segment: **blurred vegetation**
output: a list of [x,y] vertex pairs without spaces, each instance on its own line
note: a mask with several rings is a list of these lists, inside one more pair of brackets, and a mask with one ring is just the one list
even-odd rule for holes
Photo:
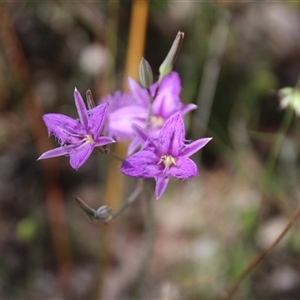
[[[188,118],[190,139],[212,136],[213,140],[196,159],[200,161],[200,176],[187,183],[173,182],[163,198],[154,204],[155,221],[152,254],[146,278],[138,289],[138,272],[143,254],[144,204],[140,200],[128,208],[119,219],[107,225],[90,222],[76,206],[71,197],[74,193],[96,208],[103,204],[110,160],[105,156],[93,155],[78,173],[71,169],[66,158],[37,162],[40,153],[54,146],[56,141],[48,138],[41,117],[43,113],[56,112],[76,116],[72,91],[75,86],[84,94],[87,89],[91,89],[96,100],[123,87],[133,1],[30,1],[1,3],[0,76],[0,298],[5,299],[128,299],[134,296],[141,299],[216,299],[232,284],[254,257],[274,242],[299,206],[299,117],[289,110],[280,109],[278,90],[286,86],[294,87],[300,75],[300,3],[285,1],[279,2],[255,1],[251,2],[219,1],[149,1],[149,7],[144,56],[156,74],[178,31],[185,32],[185,38],[175,66],[182,79],[182,100],[186,103],[195,102],[200,108]],[[235,299],[300,299],[300,263],[299,224],[296,224],[284,239],[240,285]],[[206,110],[207,124],[199,117],[207,107],[200,96],[205,80],[210,84],[211,109]],[[222,51],[221,39],[213,39],[213,33],[219,28],[225,43]]]

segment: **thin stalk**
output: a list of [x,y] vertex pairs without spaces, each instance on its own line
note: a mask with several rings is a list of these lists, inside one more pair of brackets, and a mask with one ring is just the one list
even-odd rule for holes
[[237,290],[240,284],[249,274],[254,268],[258,266],[261,261],[269,254],[284,237],[291,228],[295,223],[299,217],[300,215],[300,208],[299,208],[296,213],[292,216],[288,223],[282,232],[274,242],[271,246],[264,251],[258,256],[253,260],[250,263],[247,267],[240,275],[235,282],[229,291],[221,299],[226,300],[231,300],[233,296]]
[[73,198],[78,206],[83,210],[92,221],[98,221],[100,220],[106,223],[110,221],[112,218],[116,218],[118,216],[130,205],[135,201],[142,191],[143,189],[143,183],[142,179],[139,179],[137,185],[135,189],[118,211],[114,213],[113,212],[111,208],[105,205],[100,207],[96,210],[83,201],[82,199],[75,195],[73,195]]
[[278,207],[288,215],[291,213],[289,210],[287,211],[286,207],[283,203],[279,201],[280,197],[278,191],[279,183],[274,185],[273,179],[275,179],[276,174],[274,171],[276,167],[276,163],[278,159],[284,140],[294,116],[294,112],[292,108],[288,107],[285,112],[281,123],[275,140],[268,156],[266,160],[264,165],[264,169],[263,180],[261,179],[263,195],[266,191],[269,195],[271,191],[271,193],[276,195],[275,197]]
[[231,16],[230,12],[224,9],[218,12],[217,16],[218,18],[210,37],[208,48],[207,58],[204,65],[203,73],[199,90],[197,100],[198,109],[196,114],[193,120],[191,128],[194,129],[192,133],[195,138],[203,135],[207,128],[208,123],[211,112],[212,105],[220,72],[221,66],[221,60],[225,49],[227,38],[229,31],[229,27]]
[[103,147],[97,147],[96,149],[102,154],[108,154],[115,158],[116,159],[122,162],[124,162],[125,159],[116,154],[109,149],[105,146]]
[[152,95],[150,89],[148,88],[147,90],[149,98],[149,104],[147,114],[145,129],[147,131],[148,128],[150,123],[150,119],[152,114],[152,105],[154,101],[157,96],[161,82],[161,80],[159,80],[157,84],[156,89],[154,95]]
[[288,107],[285,112],[278,134],[278,138],[276,140],[268,157],[265,164],[265,168],[267,172],[267,176],[273,172],[275,165],[275,163],[277,159],[284,140],[285,135],[290,125],[293,118],[294,112],[291,108]]
[[143,190],[143,181],[140,179],[139,179],[136,187],[132,194],[129,197],[125,202],[121,208],[116,212],[113,214],[113,218],[115,218],[122,214],[124,210],[134,202],[141,193]]
[[153,100],[156,98],[152,99],[154,98],[152,97],[150,92],[148,88],[149,100],[150,100],[149,103],[147,115],[145,127],[146,132],[148,128],[150,123],[150,120],[152,112],[152,106]]
[[110,155],[116,159],[122,162],[124,162],[125,159],[114,153],[115,152],[110,151],[109,154]]

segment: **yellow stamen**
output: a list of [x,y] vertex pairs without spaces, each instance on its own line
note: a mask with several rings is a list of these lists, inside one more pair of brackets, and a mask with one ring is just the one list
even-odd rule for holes
[[175,158],[170,155],[162,155],[158,163],[159,164],[163,163],[165,167],[164,171],[162,172],[165,172],[173,165],[177,166],[176,165],[176,163]]
[[163,125],[165,121],[161,116],[151,116],[151,124],[152,124],[154,128],[161,128]]
[[95,142],[92,137],[91,135],[85,135],[84,139],[84,143],[87,144],[91,144],[91,145],[95,143]]

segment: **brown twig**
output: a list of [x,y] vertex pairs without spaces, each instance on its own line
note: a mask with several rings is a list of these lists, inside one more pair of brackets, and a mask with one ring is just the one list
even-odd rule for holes
[[297,212],[292,216],[287,225],[282,232],[270,247],[268,248],[258,256],[252,261],[250,263],[247,267],[240,275],[232,286],[229,290],[228,292],[224,293],[224,295],[221,299],[226,300],[230,300],[233,296],[237,290],[240,284],[251,271],[270,253],[283,238],[300,216],[300,207]]

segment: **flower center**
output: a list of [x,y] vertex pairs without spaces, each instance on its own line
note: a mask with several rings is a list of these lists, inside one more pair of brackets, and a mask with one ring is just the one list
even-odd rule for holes
[[165,168],[163,172],[165,172],[173,165],[177,166],[176,165],[176,163],[175,158],[170,155],[165,155],[161,156],[161,157],[158,163],[158,164],[162,164],[161,163],[165,166]]
[[85,135],[83,140],[84,142],[84,144],[91,144],[91,145],[95,143],[95,142],[92,137],[92,136],[88,134],[86,135]]
[[160,116],[151,116],[151,124],[152,124],[154,128],[161,128],[165,121],[164,118],[163,118]]

